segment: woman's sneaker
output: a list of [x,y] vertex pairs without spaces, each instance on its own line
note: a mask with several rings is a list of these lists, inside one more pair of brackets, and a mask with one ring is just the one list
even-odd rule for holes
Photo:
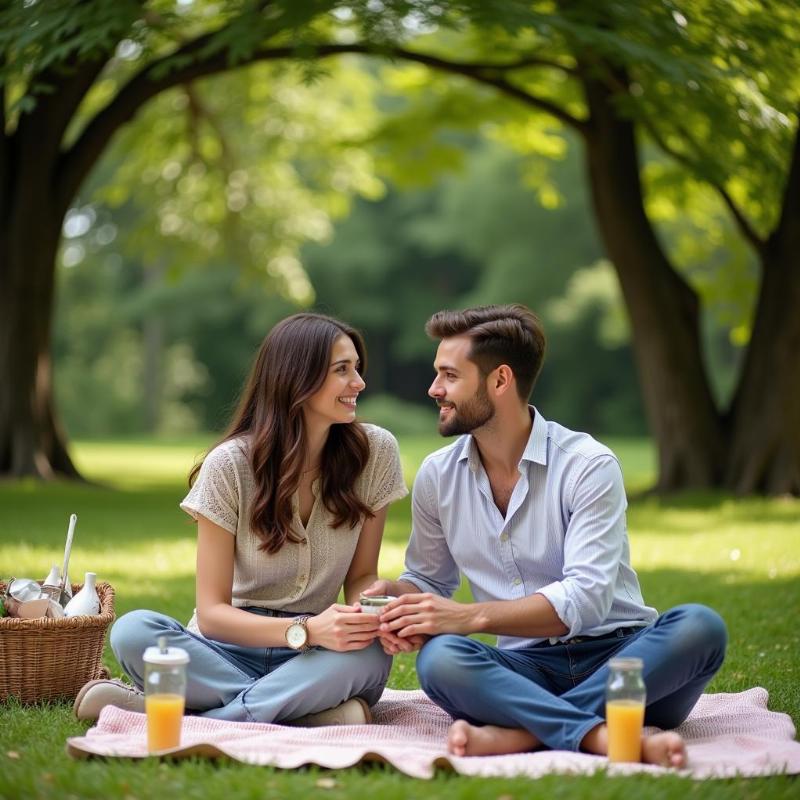
[[369,706],[366,701],[359,697],[354,697],[335,707],[290,721],[281,723],[292,726],[305,727],[313,727],[339,725],[363,725],[372,723],[372,716]]
[[140,712],[145,712],[145,699],[142,691],[131,685],[117,679],[100,679],[90,681],[83,686],[76,697],[73,707],[74,714],[80,720],[96,721],[102,709],[107,705],[112,705],[125,710]]

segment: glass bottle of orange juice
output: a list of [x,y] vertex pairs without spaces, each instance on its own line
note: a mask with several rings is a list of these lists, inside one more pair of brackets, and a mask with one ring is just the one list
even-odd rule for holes
[[641,658],[620,658],[612,658],[609,663],[609,675],[606,687],[606,719],[608,731],[608,761],[613,762],[641,762],[641,744],[646,698],[646,689],[642,675],[643,663]]
[[179,747],[186,692],[186,666],[189,662],[189,656],[185,650],[175,647],[167,647],[166,637],[160,637],[158,646],[146,648],[143,659],[145,666],[145,707],[147,719],[147,731],[148,749],[150,753]]

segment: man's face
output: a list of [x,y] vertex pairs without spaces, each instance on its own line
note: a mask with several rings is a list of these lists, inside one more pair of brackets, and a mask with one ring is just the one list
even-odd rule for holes
[[452,436],[470,433],[486,424],[493,418],[495,410],[486,390],[485,379],[481,377],[478,366],[468,358],[471,348],[471,341],[468,337],[458,336],[441,340],[438,348],[434,366],[436,376],[428,391],[429,396],[436,400],[440,410],[438,427],[439,433],[443,436]]

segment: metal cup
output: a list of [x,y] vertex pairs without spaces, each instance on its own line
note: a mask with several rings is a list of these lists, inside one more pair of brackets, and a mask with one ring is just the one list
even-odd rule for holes
[[47,596],[42,590],[41,586],[36,580],[30,579],[19,579],[13,578],[9,583],[7,591],[8,595],[20,602],[25,602],[31,600],[37,600]]
[[391,601],[397,598],[393,596],[384,595],[376,596],[370,596],[361,594],[359,601],[362,612],[379,615],[383,612],[383,608]]

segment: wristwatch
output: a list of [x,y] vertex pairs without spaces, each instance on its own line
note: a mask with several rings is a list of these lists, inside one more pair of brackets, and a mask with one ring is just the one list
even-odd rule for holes
[[300,652],[304,652],[310,649],[308,641],[308,630],[307,625],[308,615],[302,615],[294,618],[285,631],[285,638],[289,647]]

